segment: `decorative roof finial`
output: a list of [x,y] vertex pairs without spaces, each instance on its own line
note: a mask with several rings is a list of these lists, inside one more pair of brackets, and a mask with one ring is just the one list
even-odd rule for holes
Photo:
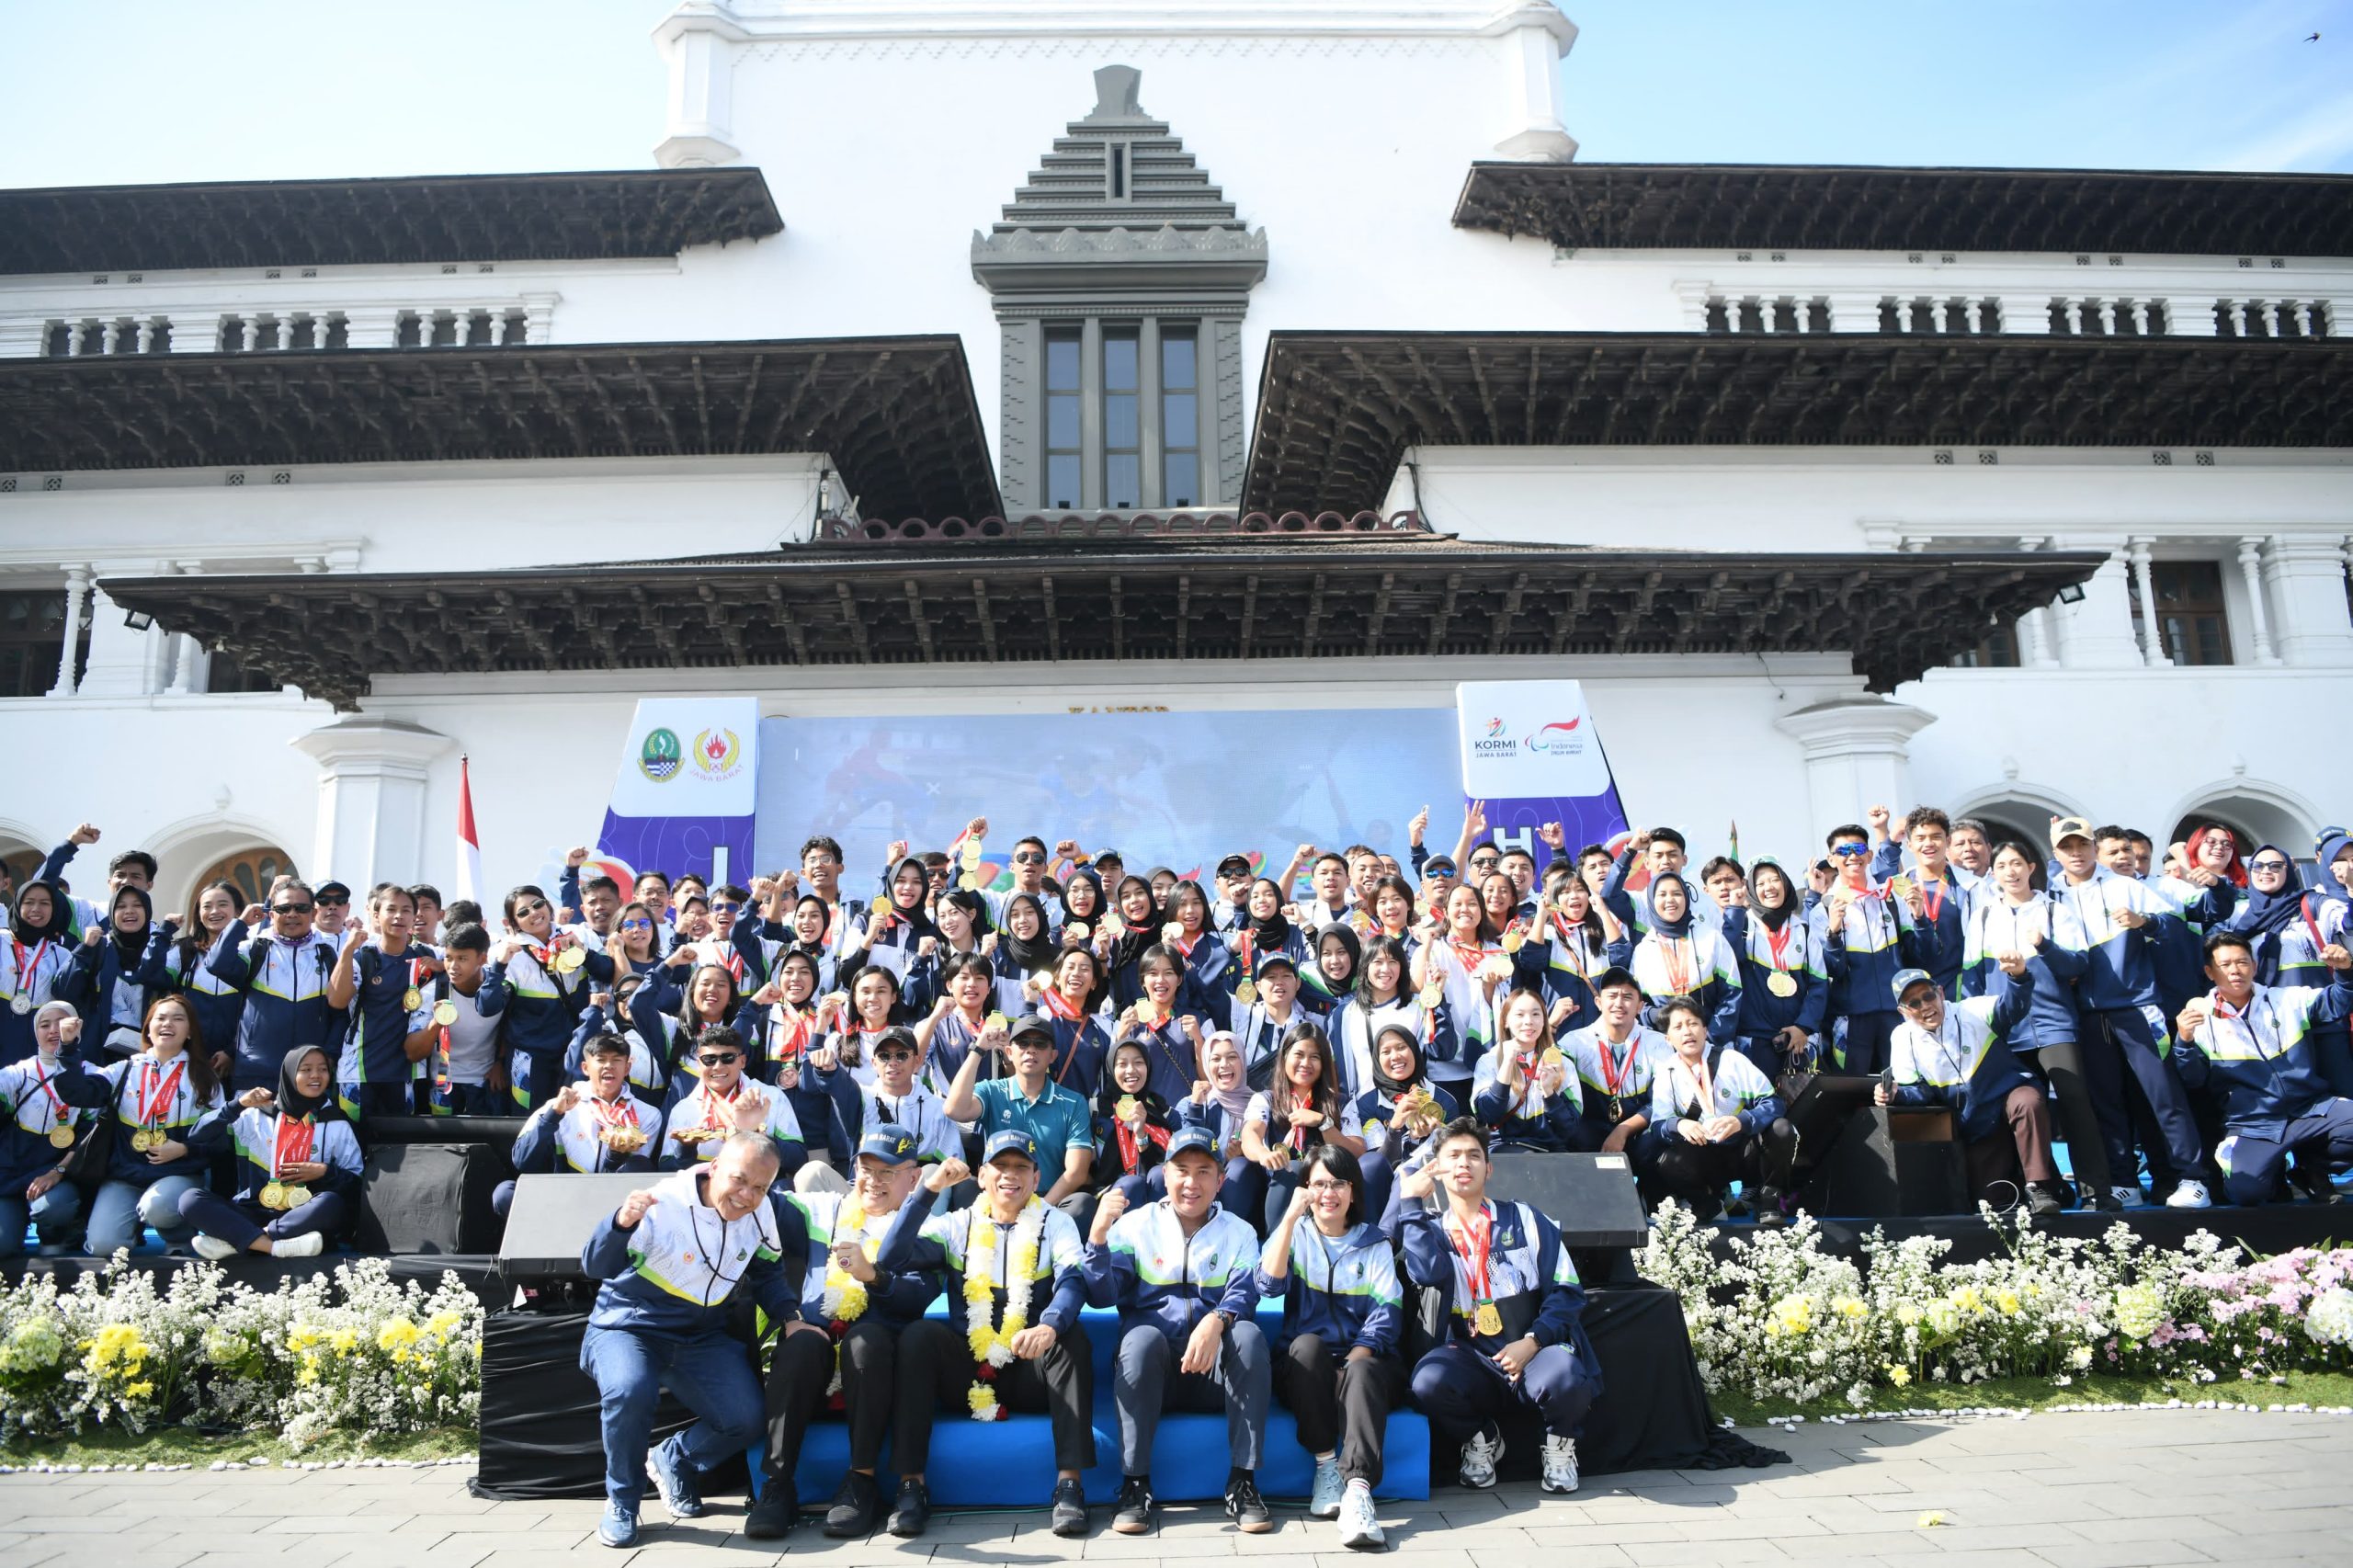
[[1091,121],[1147,119],[1139,102],[1140,70],[1123,65],[1112,65],[1100,68],[1094,73],[1099,100],[1086,119]]

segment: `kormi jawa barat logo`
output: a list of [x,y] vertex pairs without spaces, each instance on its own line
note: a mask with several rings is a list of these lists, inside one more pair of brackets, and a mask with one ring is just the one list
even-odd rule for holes
[[1522,755],[1540,756],[1581,756],[1586,744],[1581,718],[1546,723],[1526,737],[1517,738],[1506,734],[1506,722],[1499,716],[1488,720],[1484,734],[1472,741],[1473,755],[1487,759],[1504,759]]

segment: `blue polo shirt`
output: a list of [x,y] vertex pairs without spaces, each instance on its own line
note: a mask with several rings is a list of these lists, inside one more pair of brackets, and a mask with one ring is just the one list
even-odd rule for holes
[[973,1085],[973,1093],[983,1108],[978,1126],[983,1138],[1008,1128],[1029,1133],[1039,1152],[1039,1189],[1042,1194],[1062,1178],[1071,1150],[1094,1151],[1091,1107],[1077,1092],[1049,1080],[1036,1100],[1025,1097],[1016,1077],[984,1080]]

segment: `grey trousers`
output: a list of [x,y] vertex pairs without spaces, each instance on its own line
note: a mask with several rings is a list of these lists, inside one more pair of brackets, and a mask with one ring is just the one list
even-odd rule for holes
[[1209,1373],[1188,1374],[1176,1370],[1181,1352],[1156,1325],[1140,1324],[1128,1330],[1120,1340],[1114,1373],[1123,1475],[1133,1477],[1149,1476],[1159,1418],[1165,1412],[1206,1412],[1225,1410],[1233,1467],[1258,1469],[1272,1394],[1272,1364],[1266,1338],[1256,1324],[1245,1318],[1225,1331],[1218,1363]]

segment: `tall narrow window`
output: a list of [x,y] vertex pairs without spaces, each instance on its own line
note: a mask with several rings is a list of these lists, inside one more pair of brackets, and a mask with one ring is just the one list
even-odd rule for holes
[[1171,509],[1203,505],[1200,468],[1197,340],[1194,329],[1164,329],[1161,339],[1161,395],[1163,462],[1162,504]]
[[1133,510],[1142,506],[1139,328],[1132,324],[1106,326],[1103,337],[1104,506],[1111,510]]
[[[2153,565],[2151,576],[2156,606],[2156,625],[2164,652],[2175,665],[2226,665],[2234,663],[2220,564],[2211,562],[2158,562]],[[2137,610],[2137,583],[2131,588]]]
[[1072,510],[1080,506],[1083,463],[1081,402],[1081,343],[1077,328],[1050,329],[1046,340],[1046,494],[1049,506],[1057,510]]
[[[0,697],[35,697],[46,694],[56,684],[68,597],[63,590],[0,592]],[[77,676],[86,665],[89,632],[86,624],[81,630],[76,656]]]
[[1115,143],[1108,148],[1108,194],[1112,199],[1124,200],[1128,197],[1127,181],[1128,177],[1127,149],[1122,145]]

